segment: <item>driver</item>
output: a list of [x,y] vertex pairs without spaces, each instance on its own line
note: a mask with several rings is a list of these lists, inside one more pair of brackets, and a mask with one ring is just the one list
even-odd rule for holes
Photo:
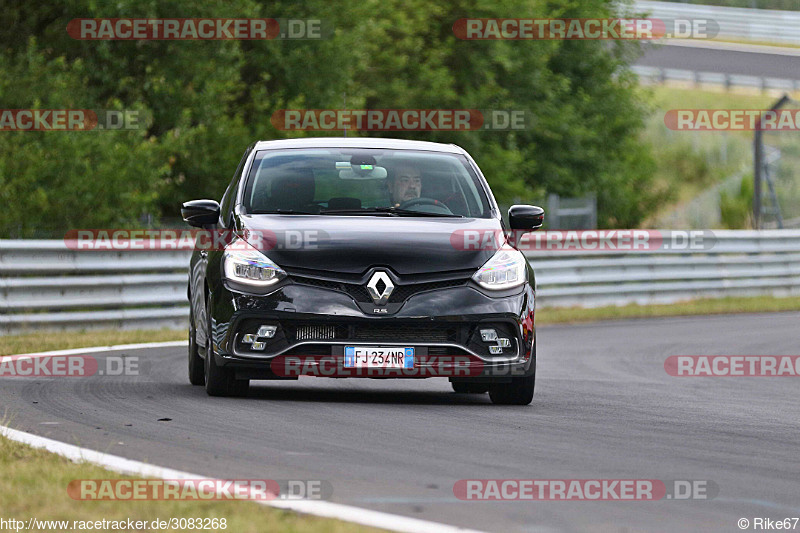
[[388,187],[390,192],[392,205],[397,207],[404,202],[421,197],[421,174],[413,165],[403,164],[395,169],[395,171],[390,178],[388,182]]

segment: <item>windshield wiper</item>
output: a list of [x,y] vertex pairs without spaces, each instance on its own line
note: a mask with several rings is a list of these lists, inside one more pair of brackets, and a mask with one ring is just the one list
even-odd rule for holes
[[461,215],[459,215],[452,213],[434,213],[418,211],[396,208],[389,208],[391,212],[406,216],[420,216],[425,217],[429,216],[438,217],[446,217],[465,218]]
[[364,215],[380,214],[392,216],[393,212],[387,207],[377,207],[373,208],[345,209],[332,209],[320,210],[320,214],[325,215],[357,215],[366,214]]
[[410,210],[393,207],[371,207],[373,208],[351,209],[327,210],[322,210],[319,214],[326,215],[369,215],[380,214],[392,216],[436,217],[450,217],[463,218],[462,215],[443,213],[433,213]]
[[277,210],[261,211],[257,211],[252,214],[281,214],[302,215],[313,215],[318,213],[308,212],[290,209],[275,209]]

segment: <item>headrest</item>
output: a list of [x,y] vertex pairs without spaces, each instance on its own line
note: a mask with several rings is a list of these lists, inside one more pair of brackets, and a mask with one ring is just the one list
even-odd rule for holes
[[315,194],[315,180],[313,172],[310,168],[299,168],[297,169],[288,169],[281,171],[279,175],[272,180],[271,189],[271,203],[277,207],[290,208],[306,205],[313,202]]

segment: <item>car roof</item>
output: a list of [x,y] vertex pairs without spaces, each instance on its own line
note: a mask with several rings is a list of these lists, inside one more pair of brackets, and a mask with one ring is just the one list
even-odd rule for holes
[[462,148],[454,144],[447,144],[430,142],[385,138],[355,137],[311,137],[265,141],[258,141],[255,146],[255,150],[306,148],[366,148],[389,149],[401,149],[466,154]]

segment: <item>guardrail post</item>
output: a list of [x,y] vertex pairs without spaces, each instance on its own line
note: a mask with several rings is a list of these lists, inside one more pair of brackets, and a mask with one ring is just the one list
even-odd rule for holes
[[760,221],[761,211],[761,175],[763,163],[763,156],[762,133],[759,120],[759,125],[754,134],[754,185],[753,208],[753,223],[754,229],[761,229]]

